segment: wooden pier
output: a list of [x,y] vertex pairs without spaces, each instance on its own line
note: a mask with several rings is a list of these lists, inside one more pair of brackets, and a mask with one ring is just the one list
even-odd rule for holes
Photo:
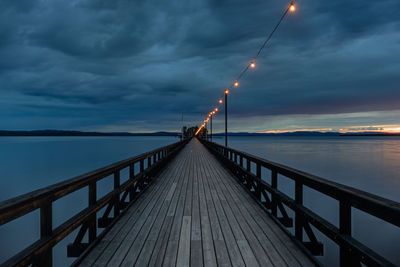
[[292,241],[235,180],[235,179],[197,139],[193,139],[158,177],[154,185],[143,195],[138,203],[130,208],[126,213],[101,240],[82,260],[81,266],[237,266],[312,266],[313,264],[303,251]]
[[[395,226],[400,227],[400,203],[389,200],[269,161],[202,139],[193,138],[163,147],[116,163],[65,181],[0,203],[0,226],[11,222],[35,210],[40,210],[40,238],[35,242],[1,264],[1,266],[53,266],[53,247],[64,239],[74,237],[72,242],[67,246],[67,257],[76,257],[74,266],[288,266],[317,266],[321,263],[314,257],[323,255],[324,245],[318,239],[315,229],[338,245],[340,252],[339,260],[341,266],[393,266],[395,265],[354,238],[351,231],[358,226],[352,223],[352,210],[357,209]],[[57,227],[53,227],[53,202],[85,187],[88,194],[88,206]],[[339,227],[326,220],[303,205],[303,187],[307,187],[338,201]],[[280,192],[279,179],[283,176],[294,181],[294,197]],[[97,193],[98,182],[105,179],[113,179],[113,186],[106,195],[99,197]],[[286,229],[293,228],[293,235]]]

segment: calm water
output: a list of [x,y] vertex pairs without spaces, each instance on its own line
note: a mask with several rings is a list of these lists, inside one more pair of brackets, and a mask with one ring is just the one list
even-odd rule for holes
[[[400,201],[400,138],[357,137],[231,137],[229,146],[277,162],[394,200]],[[0,137],[0,201],[58,182],[117,161],[178,141],[178,138],[168,137]],[[355,210],[353,217],[353,233],[358,239],[400,266],[400,230]],[[0,263],[37,239],[39,235],[39,212],[34,212],[8,225],[0,227]],[[54,203],[54,227],[58,225],[87,206],[87,189],[77,192]],[[305,205],[331,222],[338,226],[338,208],[337,202],[312,190],[305,190]],[[338,250],[334,244],[320,236],[325,245],[325,256],[319,259],[328,266],[337,266]],[[56,266],[65,266],[73,261],[66,258],[66,244],[73,242],[73,233],[68,239],[61,242],[54,250]],[[279,176],[279,185],[281,190],[289,195],[293,195],[293,184],[287,179]],[[99,183],[98,195],[103,196],[112,186],[112,178]],[[224,139],[213,139],[221,144]]]

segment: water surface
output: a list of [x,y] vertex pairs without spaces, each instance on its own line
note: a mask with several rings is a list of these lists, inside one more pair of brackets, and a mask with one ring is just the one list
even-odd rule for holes
[[[229,145],[237,149],[340,183],[347,185],[400,202],[400,138],[396,137],[230,137]],[[141,153],[178,141],[175,137],[1,137],[0,142],[0,201],[47,186]],[[400,229],[353,209],[353,233],[356,238],[400,266]],[[0,226],[0,263],[38,239],[39,235],[39,213],[36,211],[5,226]],[[53,208],[54,228],[87,206],[87,188],[56,201]],[[338,226],[338,202],[306,187],[304,195],[304,204],[332,223]],[[328,266],[337,266],[338,250],[336,245],[317,232],[318,237],[325,245],[324,252],[325,256],[318,258]],[[67,266],[74,260],[66,258],[66,244],[73,242],[76,232],[54,247],[54,266]],[[285,177],[279,177],[279,189],[290,196],[294,194],[294,183]],[[109,192],[113,185],[111,177],[98,183],[98,193],[99,197]],[[224,138],[213,138],[217,142],[223,144]],[[127,179],[127,173],[122,173],[121,180]],[[264,178],[268,181],[268,172],[263,172]]]

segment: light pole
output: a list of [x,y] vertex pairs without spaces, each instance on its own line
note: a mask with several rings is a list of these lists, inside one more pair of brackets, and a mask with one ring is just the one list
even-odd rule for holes
[[205,130],[205,139],[208,140],[207,126],[207,121],[205,121],[205,128],[204,126]]
[[227,88],[225,91],[225,144],[226,148],[228,146],[227,127],[228,114],[227,111],[228,108],[227,103],[227,96],[229,92]]
[[213,116],[211,113],[210,120],[210,140],[212,143],[212,133],[213,135],[212,130],[212,122]]

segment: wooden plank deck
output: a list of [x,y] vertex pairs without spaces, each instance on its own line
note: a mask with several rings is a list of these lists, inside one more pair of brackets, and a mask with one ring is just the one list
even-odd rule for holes
[[276,224],[239,184],[235,179],[197,139],[193,139],[159,175],[152,186],[148,189],[81,262],[81,266],[248,266],[314,266],[309,259],[297,246]]

